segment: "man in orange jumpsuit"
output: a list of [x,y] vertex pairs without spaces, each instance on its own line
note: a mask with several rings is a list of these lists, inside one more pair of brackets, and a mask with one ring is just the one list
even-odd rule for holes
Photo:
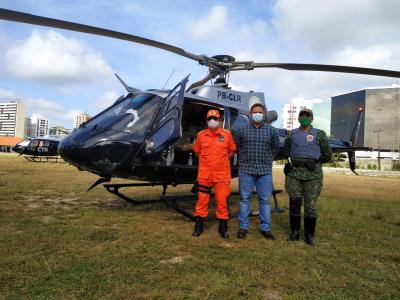
[[220,127],[220,114],[218,110],[210,110],[207,114],[206,119],[208,128],[198,133],[194,146],[194,151],[199,158],[198,175],[198,183],[199,189],[195,212],[195,218],[196,224],[192,235],[197,237],[201,235],[203,231],[204,218],[208,215],[208,204],[210,199],[211,189],[214,188],[216,203],[216,215],[219,220],[219,232],[222,238],[228,238],[228,212],[227,199],[230,194],[230,181],[231,177],[230,162],[230,158],[234,155],[236,148],[231,132]]

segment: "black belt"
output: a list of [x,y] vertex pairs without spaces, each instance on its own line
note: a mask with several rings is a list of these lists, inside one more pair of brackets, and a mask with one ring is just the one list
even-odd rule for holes
[[310,171],[315,171],[316,169],[317,163],[318,165],[318,160],[314,159],[309,159],[309,160],[301,162],[292,161],[292,166],[295,168],[303,167]]

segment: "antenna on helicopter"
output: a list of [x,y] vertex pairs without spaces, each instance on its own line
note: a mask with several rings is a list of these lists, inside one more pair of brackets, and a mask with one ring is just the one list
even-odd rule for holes
[[175,69],[173,69],[170,75],[162,88],[163,90],[167,84],[174,73],[175,71]]

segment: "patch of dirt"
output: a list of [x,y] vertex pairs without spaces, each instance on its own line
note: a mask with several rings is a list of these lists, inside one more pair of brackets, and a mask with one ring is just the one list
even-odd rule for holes
[[230,248],[232,248],[236,246],[235,244],[226,242],[222,242],[220,245],[223,247]]
[[54,217],[50,216],[44,216],[40,219],[45,223],[47,224],[50,223],[53,219],[54,221]]
[[188,256],[177,256],[170,259],[165,260],[161,260],[160,263],[174,264],[181,263],[186,259],[190,258],[192,256],[186,255]]
[[268,292],[268,290],[263,293],[264,294],[264,298],[270,300],[281,300],[284,298],[277,293],[277,292],[269,290]]
[[57,204],[70,204],[75,201],[79,199],[80,198],[57,198],[53,199],[43,199],[43,201],[48,202],[54,203]]
[[25,206],[26,211],[27,210],[32,210],[40,207],[40,205],[36,203],[31,203]]

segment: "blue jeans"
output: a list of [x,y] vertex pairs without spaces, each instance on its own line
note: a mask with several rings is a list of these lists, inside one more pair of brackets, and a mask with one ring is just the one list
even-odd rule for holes
[[272,174],[260,175],[253,175],[249,174],[239,171],[238,177],[239,179],[239,191],[240,195],[239,210],[239,224],[240,228],[248,230],[249,226],[249,215],[251,207],[251,202],[252,194],[255,184],[258,197],[259,206],[260,228],[261,231],[271,231],[270,216],[270,203],[269,199],[273,188],[272,179]]

